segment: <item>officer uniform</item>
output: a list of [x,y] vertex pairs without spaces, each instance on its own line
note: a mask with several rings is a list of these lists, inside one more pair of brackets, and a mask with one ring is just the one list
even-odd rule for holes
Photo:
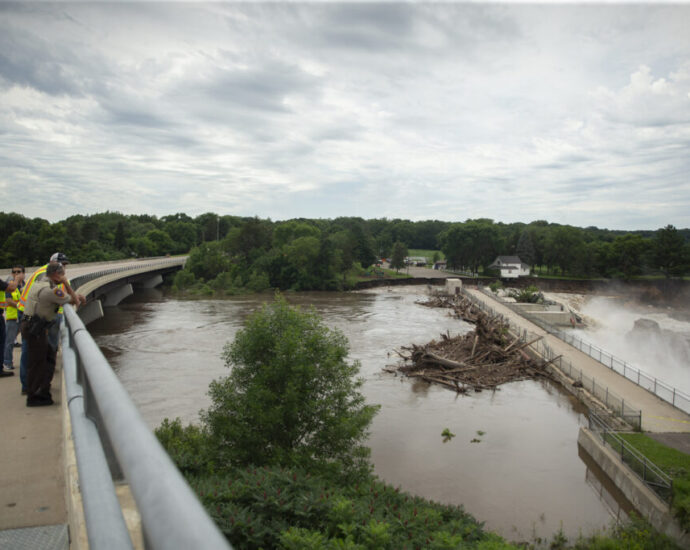
[[26,340],[28,352],[27,379],[27,406],[36,406],[49,405],[53,403],[50,391],[50,387],[55,369],[57,350],[50,346],[48,338],[48,330],[55,321],[60,306],[71,301],[71,296],[56,285],[49,278],[34,283],[27,297],[21,328],[22,332],[22,338]]

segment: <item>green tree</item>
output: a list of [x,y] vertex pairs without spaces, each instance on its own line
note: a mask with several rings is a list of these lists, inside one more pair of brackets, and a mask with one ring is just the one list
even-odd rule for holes
[[117,225],[115,235],[114,241],[114,245],[117,250],[121,250],[125,248],[126,244],[126,237],[125,233],[124,224],[122,220],[120,220]]
[[642,272],[643,260],[648,248],[648,240],[636,234],[626,234],[615,238],[611,246],[611,251],[613,255],[615,264],[617,268],[623,275],[627,279]]
[[392,254],[390,262],[390,266],[392,269],[396,269],[396,272],[405,266],[405,259],[408,254],[407,248],[404,244],[399,241],[394,243],[392,250]]
[[559,266],[562,273],[568,272],[573,273],[584,272],[584,257],[585,251],[583,238],[581,229],[570,226],[559,226],[550,230],[546,238],[544,259],[549,267]]
[[488,266],[496,257],[504,246],[501,237],[498,227],[491,220],[483,219],[478,219],[459,224],[455,224],[450,227],[439,236],[439,242],[450,267],[458,269],[469,268],[476,272],[480,266]]
[[230,262],[217,241],[205,242],[191,251],[185,266],[185,270],[191,271],[197,279],[201,279],[209,281],[215,278],[221,273],[230,269]]
[[219,454],[217,463],[299,466],[318,471],[346,474],[353,477],[370,472],[369,451],[365,444],[369,427],[378,407],[367,405],[359,390],[363,382],[358,376],[360,366],[358,362],[347,363],[349,343],[341,331],[326,327],[316,314],[290,307],[283,297],[277,296],[273,303],[265,306],[249,318],[232,343],[226,345],[223,355],[227,366],[232,368],[230,376],[211,382],[209,394],[213,403],[209,409],[202,412],[201,417]]
[[522,262],[532,266],[536,256],[534,246],[528,230],[523,230],[517,242],[516,253]]
[[673,225],[669,225],[658,230],[654,238],[654,259],[655,267],[659,268],[668,278],[674,275],[681,275],[685,269],[685,261],[684,240],[682,236]]
[[172,240],[166,232],[158,229],[154,229],[146,233],[146,238],[153,243],[154,247],[152,251],[153,255],[159,256],[173,252],[174,245]]

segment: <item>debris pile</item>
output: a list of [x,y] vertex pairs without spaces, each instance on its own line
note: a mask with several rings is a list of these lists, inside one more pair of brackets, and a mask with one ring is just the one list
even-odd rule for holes
[[455,316],[475,325],[475,330],[462,336],[452,337],[448,334],[441,334],[441,338],[420,346],[404,347],[397,353],[404,361],[394,369],[410,377],[418,377],[431,383],[436,383],[450,388],[459,393],[491,389],[508,382],[534,378],[545,375],[543,362],[534,360],[528,356],[524,349],[538,340],[523,342],[509,334],[508,325],[499,317],[492,317],[480,309],[464,296],[449,296],[437,295],[422,304],[431,307],[451,308]]

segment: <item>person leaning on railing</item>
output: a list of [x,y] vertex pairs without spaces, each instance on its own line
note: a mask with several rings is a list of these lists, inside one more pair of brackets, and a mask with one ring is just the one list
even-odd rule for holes
[[45,279],[34,283],[27,296],[21,327],[22,338],[27,342],[28,357],[27,374],[27,407],[52,405],[54,403],[50,392],[50,388],[55,369],[57,350],[49,344],[49,331],[54,324],[60,307],[67,302],[76,305],[87,303],[85,297],[73,291],[66,277],[64,266],[58,262],[51,262],[47,265]]

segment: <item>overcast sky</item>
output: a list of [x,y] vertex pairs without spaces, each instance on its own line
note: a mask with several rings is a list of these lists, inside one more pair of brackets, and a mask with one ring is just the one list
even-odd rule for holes
[[109,211],[162,215],[184,212],[192,216],[207,212],[280,219],[350,217],[461,220],[483,216],[508,223],[537,220],[614,229],[654,229],[669,224],[690,228],[690,5],[599,5],[286,3],[11,3],[0,1],[0,184],[4,210],[55,221],[74,215]]

